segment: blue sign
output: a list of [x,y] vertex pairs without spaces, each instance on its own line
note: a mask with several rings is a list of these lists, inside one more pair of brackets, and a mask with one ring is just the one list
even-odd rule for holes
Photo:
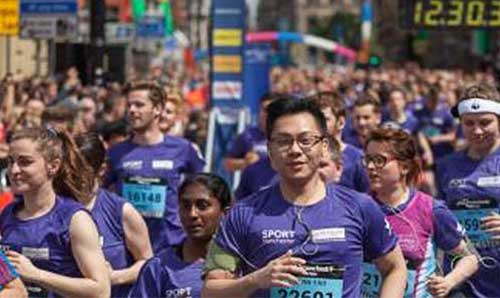
[[38,14],[42,15],[51,14],[76,14],[78,10],[78,5],[76,0],[59,0],[61,1],[53,0],[44,1],[42,0],[21,0],[20,5],[20,14]]
[[211,19],[211,41],[210,48],[211,104],[214,106],[222,106],[232,108],[240,108],[244,106],[243,93],[244,51],[245,44],[246,8],[245,0],[215,0],[212,2]]
[[165,25],[163,16],[144,16],[136,25],[136,36],[144,38],[161,38],[165,37]]

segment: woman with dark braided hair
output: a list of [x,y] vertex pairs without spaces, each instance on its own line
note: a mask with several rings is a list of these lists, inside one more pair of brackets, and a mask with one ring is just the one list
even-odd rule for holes
[[77,201],[88,201],[92,195],[93,173],[77,149],[73,140],[64,132],[41,128],[31,128],[15,132],[11,138],[8,157],[9,161],[8,172],[12,189],[18,198],[4,210],[0,217],[0,231],[2,235],[1,243],[9,259],[27,286],[30,297],[109,297],[110,290],[109,277],[102,251],[99,245],[97,229],[88,211]]

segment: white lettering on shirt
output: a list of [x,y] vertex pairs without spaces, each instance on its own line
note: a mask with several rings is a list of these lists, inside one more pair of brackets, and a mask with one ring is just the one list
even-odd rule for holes
[[26,247],[22,247],[21,252],[21,254],[30,259],[45,260],[49,260],[49,256],[50,256],[49,252],[49,248],[36,248]]
[[320,243],[338,241],[345,241],[345,228],[326,228],[324,229],[313,230],[311,231],[312,241],[315,243]]
[[488,177],[482,177],[478,178],[477,185],[481,187],[496,187],[500,186],[500,176],[492,176]]
[[123,168],[125,169],[138,170],[142,168],[143,161],[139,160],[130,160],[132,161],[127,161],[123,162]]
[[165,291],[165,297],[168,298],[192,298],[191,291],[192,291],[192,287],[188,287],[184,288],[170,289]]
[[264,243],[290,243],[294,241],[295,237],[295,231],[289,230],[277,230],[267,229],[262,231],[262,239]]
[[153,160],[152,163],[152,168],[155,169],[162,169],[169,170],[173,169],[174,165],[174,162],[171,160]]

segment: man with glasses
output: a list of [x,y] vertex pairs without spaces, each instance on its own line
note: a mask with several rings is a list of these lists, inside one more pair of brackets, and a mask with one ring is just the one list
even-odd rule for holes
[[206,263],[203,296],[208,297],[353,297],[360,297],[363,257],[373,260],[384,277],[380,297],[402,297],[406,278],[406,268],[396,238],[384,220],[384,216],[372,198],[343,187],[324,183],[320,171],[322,161],[329,152],[328,148],[326,122],[321,109],[310,100],[282,98],[273,102],[268,108],[266,131],[270,161],[279,176],[279,182],[237,203],[223,220],[208,254]]

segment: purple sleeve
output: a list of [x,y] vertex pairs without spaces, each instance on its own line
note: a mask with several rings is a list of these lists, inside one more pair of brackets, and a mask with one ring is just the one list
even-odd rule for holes
[[187,165],[186,172],[189,173],[196,173],[202,171],[205,164],[205,162],[201,155],[201,153],[199,150],[195,148],[193,144],[189,143],[187,153]]
[[446,206],[442,201],[434,200],[433,213],[433,218],[434,240],[437,246],[441,249],[445,251],[450,251],[457,247],[460,242],[464,236],[464,230],[450,210]]
[[11,264],[3,253],[4,252],[0,251],[0,290],[13,280],[19,277],[17,273],[14,269]]
[[380,208],[372,198],[362,200],[361,206],[361,210],[363,219],[365,233],[363,238],[364,240],[364,250],[366,259],[370,261],[385,255],[393,250],[397,244],[397,238],[385,216]]
[[226,252],[234,256],[239,258],[241,255],[245,255],[246,249],[244,243],[244,239],[249,236],[246,232],[245,217],[245,212],[244,208],[240,207],[233,207],[229,212],[223,219],[220,224],[214,241],[218,246]]
[[163,293],[161,287],[164,281],[163,280],[161,265],[161,261],[158,257],[148,260],[142,267],[137,280],[132,288],[130,292],[129,297],[162,297]]

